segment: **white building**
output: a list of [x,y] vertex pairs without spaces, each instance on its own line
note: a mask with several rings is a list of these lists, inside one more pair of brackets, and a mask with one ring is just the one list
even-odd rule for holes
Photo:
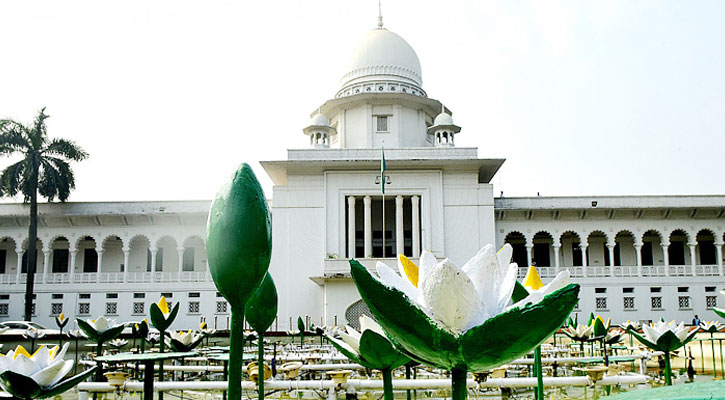
[[[714,318],[707,308],[716,305],[718,292],[724,286],[722,245],[725,232],[725,196],[526,198],[494,198],[490,181],[505,160],[479,158],[477,149],[455,147],[455,136],[462,132],[454,123],[449,110],[424,92],[418,55],[402,38],[379,25],[365,37],[344,74],[336,96],[320,106],[302,132],[310,138],[310,148],[289,150],[287,160],[261,162],[274,183],[271,205],[273,221],[273,256],[270,268],[280,292],[279,317],[274,329],[287,329],[298,315],[325,326],[346,323],[346,311],[355,309],[359,296],[350,277],[348,259],[354,257],[372,269],[379,259],[394,266],[396,253],[404,253],[415,261],[423,248],[461,265],[485,243],[512,243],[523,276],[526,264],[536,263],[545,281],[565,267],[584,286],[578,310],[598,312],[615,320],[648,320],[662,317],[688,320],[698,313],[702,319]],[[62,311],[69,317],[107,315],[126,321],[139,319],[148,314],[148,306],[163,294],[173,302],[182,302],[178,328],[195,326],[201,316],[220,328],[228,327],[228,305],[217,293],[207,270],[204,242],[209,202],[169,202],[43,204],[39,208],[40,215],[35,313],[38,321],[52,327],[51,319]],[[0,319],[22,319],[25,272],[17,268],[27,246],[27,206],[5,203],[0,210]],[[384,202],[381,192],[380,154],[384,143],[387,166]]]

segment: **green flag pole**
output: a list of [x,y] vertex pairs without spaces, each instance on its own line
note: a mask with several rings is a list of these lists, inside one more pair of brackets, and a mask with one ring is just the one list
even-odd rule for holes
[[381,181],[382,203],[382,246],[383,252],[382,257],[385,258],[386,256],[386,249],[385,242],[386,238],[385,221],[385,187],[386,181],[385,177],[386,165],[384,153],[384,142],[381,146]]

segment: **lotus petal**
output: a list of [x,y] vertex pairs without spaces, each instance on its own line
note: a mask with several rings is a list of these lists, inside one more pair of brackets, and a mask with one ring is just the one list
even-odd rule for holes
[[58,359],[58,360],[45,368],[30,376],[39,385],[44,388],[48,388],[59,381],[72,369],[74,362],[71,360],[66,360]]
[[393,369],[402,366],[410,360],[398,352],[387,338],[371,330],[367,330],[362,333],[360,341],[360,353],[361,357],[365,363],[364,366],[375,369]]
[[361,330],[363,333],[367,330],[371,330],[375,332],[384,337],[386,336],[381,326],[374,320],[366,315],[362,314],[359,319],[361,328]]
[[394,287],[404,293],[413,301],[420,302],[420,291],[407,280],[398,275],[395,271],[385,264],[381,262],[377,262],[376,267],[377,272],[382,282],[389,286]]
[[453,263],[446,259],[434,267],[422,283],[422,290],[424,301],[433,318],[453,333],[457,334],[469,328],[477,318],[481,308],[475,286],[467,274],[456,267]]
[[434,254],[427,250],[422,250],[419,261],[418,283],[418,287],[420,287],[420,283],[422,283],[425,278],[435,266],[438,262]]

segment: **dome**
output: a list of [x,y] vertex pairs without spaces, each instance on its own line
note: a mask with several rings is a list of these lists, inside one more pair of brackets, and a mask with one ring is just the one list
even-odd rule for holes
[[434,126],[449,125],[454,125],[454,123],[452,117],[448,114],[444,112],[443,112],[439,114],[438,114],[435,119],[433,124]]
[[323,115],[319,113],[318,113],[311,119],[310,126],[329,126],[329,120]]
[[356,84],[372,81],[398,82],[420,88],[422,84],[422,75],[420,62],[416,53],[410,45],[400,36],[386,29],[380,28],[368,33],[358,45],[347,67],[347,71],[341,79],[341,88]]

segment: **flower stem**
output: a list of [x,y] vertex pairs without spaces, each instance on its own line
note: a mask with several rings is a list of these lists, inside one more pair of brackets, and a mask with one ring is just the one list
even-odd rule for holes
[[714,335],[711,331],[711,344],[712,348],[713,364],[713,377],[717,377],[716,359],[714,341]]
[[263,332],[258,332],[258,379],[257,377],[258,385],[258,400],[264,400],[264,353]]
[[451,369],[452,391],[451,400],[467,400],[467,367],[463,366],[463,367]]
[[664,354],[665,360],[665,381],[667,386],[672,386],[671,375],[670,355],[669,351],[665,351],[665,356]]
[[535,359],[534,364],[535,372],[537,379],[537,386],[535,394],[535,398],[538,400],[544,400],[543,372],[542,362],[541,347],[537,345],[534,355]]
[[230,354],[228,372],[228,400],[241,400],[241,382],[243,357],[244,331],[244,304],[241,304],[241,310],[235,310],[235,307],[232,307],[230,338]]
[[392,381],[392,370],[388,368],[381,370],[383,378],[384,400],[394,400],[394,397]]
[[[165,330],[160,330],[159,335],[159,352],[164,354],[165,348]],[[160,359],[159,363],[158,376],[158,381],[161,382],[164,380],[164,361]],[[163,392],[160,391],[158,394],[158,399],[163,400]]]

